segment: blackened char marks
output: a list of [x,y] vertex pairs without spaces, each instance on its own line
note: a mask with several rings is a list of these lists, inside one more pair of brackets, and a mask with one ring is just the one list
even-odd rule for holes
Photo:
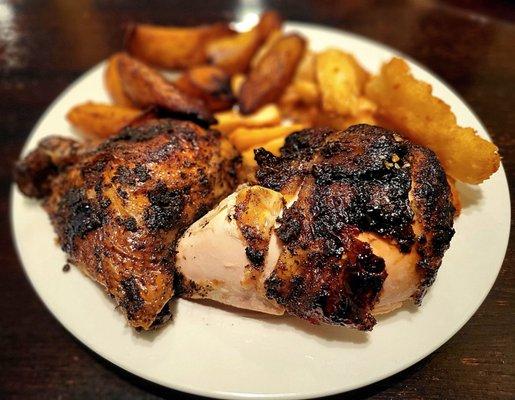
[[137,222],[135,218],[134,217],[130,217],[124,218],[118,217],[115,219],[118,224],[124,227],[126,231],[132,232],[136,232],[138,229]]
[[144,165],[139,164],[133,168],[130,168],[125,165],[119,165],[116,169],[115,173],[113,177],[112,182],[130,187],[134,186],[138,183],[143,183],[149,180],[151,176],[148,168]]
[[246,255],[249,261],[255,266],[260,268],[264,265],[265,255],[263,251],[248,246],[245,250]]
[[294,179],[304,176],[310,173],[310,167],[309,163],[312,159],[321,143],[333,130],[322,128],[316,129],[308,129],[293,133],[286,138],[284,146],[281,149],[281,157],[276,157],[271,153],[262,148],[255,150],[255,159],[259,168],[256,172],[256,177],[259,183],[268,188],[278,191],[285,190],[288,183],[293,183]]
[[[383,129],[369,126],[356,125],[343,132],[332,131],[327,129],[309,130],[298,132],[288,137],[279,157],[263,159],[257,174],[258,181],[266,187],[281,188],[292,179],[310,176],[314,177],[316,189],[311,193],[314,197],[312,207],[308,212],[313,215],[314,228],[320,234],[327,230],[338,229],[344,226],[355,226],[361,231],[374,232],[392,239],[403,252],[408,252],[415,240],[412,228],[413,216],[408,195],[411,188],[411,171],[407,156],[410,144],[403,140],[397,140],[394,134]],[[300,153],[299,157],[294,156],[296,151]]]
[[[315,323],[323,323],[347,325],[364,330],[370,330],[376,321],[369,312],[376,301],[386,275],[384,260],[374,255],[369,245],[355,239],[360,230],[345,223],[343,217],[330,207],[324,208],[318,204],[323,189],[314,184],[314,178],[310,177],[304,181],[296,202],[283,213],[277,233],[287,248],[281,253],[276,268],[265,283],[268,297],[274,299],[291,313]],[[316,207],[318,214],[313,213]]]
[[283,243],[291,243],[295,241],[299,238],[301,232],[302,226],[302,222],[303,218],[294,208],[290,207],[290,208],[285,210],[283,217],[278,220],[280,224],[280,228],[276,232],[279,237]]
[[[359,177],[354,176],[342,179],[336,179],[324,184],[318,184],[314,193],[312,212],[314,219],[314,228],[317,233],[323,236],[334,235],[333,229],[340,229],[347,226],[357,227],[360,232],[373,232],[390,239],[396,243],[400,251],[405,253],[409,252],[416,239],[412,227],[413,215],[408,196],[411,186],[409,172],[407,168],[390,173],[384,173],[381,179],[369,179],[365,176]],[[319,177],[314,173],[317,182]]]
[[170,306],[170,302],[167,302],[161,310],[157,315],[150,328],[151,329],[156,329],[165,324],[172,316],[172,312]]
[[121,188],[123,187],[117,187],[116,190],[116,192],[118,196],[121,200],[126,201],[129,199],[129,193],[125,190]]
[[118,135],[113,137],[100,146],[101,150],[107,147],[109,147],[114,143],[123,141],[124,142],[144,142],[150,140],[159,135],[163,134],[169,125],[164,125],[167,123],[159,123],[154,120],[151,120],[140,125],[134,126],[129,126],[122,129]]
[[150,179],[151,177],[150,173],[148,169],[145,165],[137,165],[133,170],[136,180],[143,183]]
[[119,165],[116,170],[112,180],[113,182],[118,183],[122,185],[134,186],[136,183],[136,179],[134,174],[132,170],[128,167],[124,165]]
[[32,155],[21,161],[17,182],[27,195],[44,197],[44,207],[49,214],[62,246],[71,261],[88,276],[100,284],[128,315],[130,326],[147,329],[165,321],[171,312],[166,305],[173,295],[175,244],[182,231],[231,192],[236,184],[234,169],[238,153],[219,132],[203,129],[194,123],[167,119],[139,121],[138,125],[124,129],[119,135],[97,146],[82,145],[69,139],[56,137],[42,141]]
[[418,147],[413,153],[413,199],[415,208],[418,209],[426,235],[419,240],[418,252],[420,256],[420,260],[417,265],[423,277],[421,284],[415,296],[415,300],[419,303],[427,290],[434,281],[437,271],[441,264],[442,258],[449,245],[454,234],[453,221],[455,209],[450,199],[451,195],[450,188],[447,182],[444,170],[437,161],[435,154],[429,150]]
[[84,238],[90,232],[100,228],[103,224],[105,217],[105,212],[94,203],[86,197],[83,189],[76,188],[72,188],[64,194],[59,204],[57,212],[55,216],[57,223],[56,225],[63,231],[60,236],[62,249],[69,253],[73,251],[74,247],[75,238]]
[[[375,322],[371,312],[378,299],[386,274],[384,260],[374,255],[369,245],[356,239],[361,232],[372,232],[398,246],[399,252],[408,253],[416,243],[421,257],[419,268],[436,271],[452,234],[452,207],[445,175],[434,154],[404,140],[397,135],[381,128],[358,124],[343,132],[326,129],[300,131],[287,137],[279,158],[261,149],[256,155],[259,168],[256,174],[259,184],[269,188],[292,192],[292,181],[299,192],[296,202],[283,213],[277,233],[287,249],[281,254],[276,268],[266,283],[268,296],[286,307],[289,312],[315,322],[341,323],[363,329],[371,329]],[[412,181],[416,182],[413,193],[418,208],[425,217],[423,241],[417,243],[413,229],[414,213],[409,195],[412,188]],[[414,156],[422,151],[426,158],[418,162],[420,173],[413,171]],[[434,273],[425,272],[427,285]]]
[[101,152],[92,155],[90,159],[85,163],[81,170],[81,175],[84,180],[98,180],[108,164],[110,160],[109,154]]
[[260,168],[256,172],[256,179],[264,186],[276,191],[280,191],[286,183],[291,177],[287,169],[283,169],[283,174],[277,174],[277,171],[281,170],[281,164],[283,164],[283,160],[279,157],[274,156],[272,153],[263,148],[254,149],[254,157],[256,162]]
[[285,203],[284,196],[277,192],[258,186],[247,186],[238,191],[236,195],[234,211],[228,217],[229,221],[234,220],[240,232],[245,240],[246,246],[245,252],[249,263],[246,268],[252,268],[254,271],[246,270],[250,273],[244,277],[252,277],[246,282],[254,281],[254,284],[264,270],[272,234],[276,219],[284,207]]
[[140,288],[136,279],[133,275],[127,278],[120,281],[120,285],[124,294],[123,298],[120,305],[125,309],[128,320],[132,320],[139,310],[140,310],[144,303],[144,301],[140,293]]
[[146,194],[151,205],[145,210],[144,219],[148,228],[153,231],[162,230],[168,230],[175,228],[175,224],[180,220],[185,204],[185,197],[189,191],[189,188],[179,189],[169,189],[164,182],[159,181],[155,187]]
[[271,229],[266,232],[261,231],[256,228],[254,219],[247,217],[254,212],[253,207],[259,207],[259,205],[252,202],[252,194],[251,190],[245,191],[245,189],[238,194],[234,213],[234,217],[239,229],[243,236],[247,245],[245,249],[246,256],[249,262],[251,267],[257,270],[262,270],[267,253]]
[[113,137],[102,144],[98,149],[101,150],[114,146],[119,142],[145,142],[155,138],[157,136],[165,134],[174,139],[183,140],[191,144],[195,144],[198,137],[199,126],[189,121],[182,121],[171,119],[160,119],[158,120],[150,120],[134,126],[129,126],[122,129],[118,135]]
[[253,226],[243,223],[238,208],[242,209],[246,206],[238,205],[234,216],[242,234],[248,246],[246,247],[245,251],[247,258],[250,262],[251,266],[259,270],[263,268],[266,255],[268,251],[268,244],[269,234],[265,236],[256,230]]
[[313,155],[317,152],[321,145],[325,142],[326,138],[334,132],[334,130],[329,128],[316,128],[312,129],[307,129],[296,132],[290,135],[286,138],[285,143],[281,151],[281,157],[296,160],[300,159],[307,160],[311,159]]

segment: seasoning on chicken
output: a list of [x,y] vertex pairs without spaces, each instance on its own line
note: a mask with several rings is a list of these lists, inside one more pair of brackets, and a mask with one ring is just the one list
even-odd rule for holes
[[181,276],[183,296],[207,298],[236,306],[274,314],[287,312],[312,322],[351,326],[363,330],[371,330],[375,323],[374,314],[391,311],[410,298],[419,303],[434,279],[454,232],[452,197],[445,173],[435,155],[429,150],[413,144],[390,131],[366,125],[356,125],[342,132],[329,129],[309,129],[292,134],[287,139],[279,157],[260,149],[255,156],[259,166],[256,176],[260,186],[245,187],[226,199],[214,210],[191,226],[178,242],[177,268]]
[[222,198],[231,193],[236,184],[235,172],[239,159],[237,152],[217,131],[205,130],[191,122],[164,119],[145,121],[141,125],[126,128],[117,136],[90,150],[72,139],[56,137],[47,138],[17,165],[15,173],[17,182],[22,192],[31,197],[41,198],[58,236],[61,247],[68,254],[70,262],[76,265],[88,276],[103,286],[125,314],[130,325],[137,328],[148,329],[158,325],[169,317],[168,301],[173,297],[175,246],[176,240],[189,225],[209,211]]

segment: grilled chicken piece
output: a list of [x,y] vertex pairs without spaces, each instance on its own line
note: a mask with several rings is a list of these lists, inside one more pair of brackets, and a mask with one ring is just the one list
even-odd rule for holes
[[310,129],[292,134],[287,139],[279,158],[260,148],[255,156],[259,166],[256,176],[260,185],[241,189],[227,198],[214,210],[191,226],[179,241],[177,248],[177,268],[182,277],[183,296],[208,298],[239,307],[275,314],[287,312],[312,322],[351,326],[363,330],[371,330],[375,323],[374,314],[391,311],[412,297],[419,304],[427,288],[432,284],[453,234],[453,207],[450,189],[444,171],[433,152],[411,143],[390,131],[366,125],[356,125],[342,132],[329,129]]
[[[284,197],[278,192],[258,186],[249,186],[238,190],[223,200],[219,205],[190,227],[178,242],[176,266],[180,282],[178,286],[182,297],[199,299],[206,298],[237,307],[251,310],[280,315],[284,313],[284,308],[271,299],[267,298],[264,283],[274,268],[281,251],[280,245],[273,229],[284,206]],[[260,264],[260,268],[256,270],[249,260],[250,258]],[[253,243],[254,247],[247,246],[246,237]]]
[[236,183],[235,172],[239,159],[237,152],[218,132],[204,129],[190,122],[163,119],[142,122],[139,126],[125,128],[119,135],[90,150],[72,140],[56,137],[46,139],[16,167],[16,180],[22,192],[31,197],[43,198],[44,207],[49,214],[63,250],[68,254],[71,263],[75,264],[88,276],[103,286],[124,312],[130,325],[136,328],[149,329],[166,320],[169,315],[168,302],[173,295],[175,246],[176,240],[188,226],[207,212],[222,198],[232,192]]

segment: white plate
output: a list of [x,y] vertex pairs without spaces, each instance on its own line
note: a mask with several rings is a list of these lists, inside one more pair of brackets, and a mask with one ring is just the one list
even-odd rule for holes
[[[237,398],[307,398],[343,392],[367,385],[407,368],[438,348],[460,329],[479,307],[495,281],[503,260],[509,235],[510,211],[509,192],[503,167],[493,177],[479,187],[460,185],[464,210],[455,225],[456,232],[435,283],[424,300],[422,308],[407,307],[389,316],[381,317],[378,324],[370,334],[340,327],[314,326],[294,318],[264,316],[199,302],[180,300],[176,302],[173,322],[157,332],[139,334],[127,327],[121,313],[115,310],[113,302],[91,281],[74,268],[68,273],[61,272],[66,259],[54,241],[55,237],[47,216],[37,202],[25,198],[15,189],[12,194],[12,224],[18,252],[31,283],[50,311],[71,333],[91,349],[111,362],[143,378],[171,388],[207,396]],[[23,151],[33,148],[45,135],[56,134],[74,135],[64,116],[71,106],[88,100],[107,101],[102,79],[103,63],[93,68],[74,83],[53,103],[34,129]],[[397,54],[391,49],[357,36],[313,25],[290,23],[287,28],[300,31],[309,38],[312,48],[339,47],[355,54],[369,70],[376,72],[382,62]],[[488,137],[481,123],[463,101],[431,73],[411,63],[415,75],[433,85],[434,93],[451,105],[461,124],[474,127],[482,137]]]

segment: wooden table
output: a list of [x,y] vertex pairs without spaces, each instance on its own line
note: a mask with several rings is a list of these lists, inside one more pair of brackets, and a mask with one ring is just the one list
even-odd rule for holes
[[[44,307],[28,283],[13,248],[8,219],[12,164],[32,127],[52,100],[77,77],[121,46],[123,25],[130,21],[148,21],[165,24],[195,24],[223,19],[232,20],[246,10],[234,1],[160,1],[144,6],[142,2],[124,0],[116,1],[61,0],[51,1],[8,0],[0,3],[0,143],[2,151],[0,162],[0,250],[0,399],[127,399],[192,398],[188,395],[168,390],[137,378],[101,359],[79,343],[63,329]],[[440,3],[427,1],[259,1],[247,1],[247,10],[260,11],[261,5],[276,8],[288,19],[313,22],[348,30],[395,47],[433,70],[459,92],[478,114],[501,149],[511,186],[515,188],[515,7],[507,2],[470,1],[465,0]],[[515,247],[512,239],[501,273],[492,291],[477,313],[465,327],[440,349],[411,368],[379,383],[341,396],[345,398],[472,399],[515,397],[514,356],[514,313],[515,269]]]

